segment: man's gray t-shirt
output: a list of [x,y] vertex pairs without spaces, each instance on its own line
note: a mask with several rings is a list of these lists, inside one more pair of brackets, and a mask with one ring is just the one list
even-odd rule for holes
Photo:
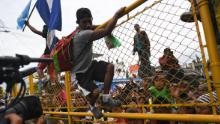
[[93,42],[89,41],[90,38],[92,33],[93,33],[93,30],[83,30],[81,31],[76,33],[74,37],[73,53],[74,59],[73,67],[72,72],[75,73],[82,73],[86,72],[91,65],[92,63],[92,46]]

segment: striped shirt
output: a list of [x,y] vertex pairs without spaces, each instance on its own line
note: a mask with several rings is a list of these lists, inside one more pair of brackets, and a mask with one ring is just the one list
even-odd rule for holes
[[[203,103],[210,103],[211,99],[210,101],[210,97],[209,93],[202,95],[198,97],[196,101]],[[215,90],[214,92],[212,92],[214,100],[214,102],[217,102],[217,95]],[[217,106],[217,112],[220,113],[220,106]]]

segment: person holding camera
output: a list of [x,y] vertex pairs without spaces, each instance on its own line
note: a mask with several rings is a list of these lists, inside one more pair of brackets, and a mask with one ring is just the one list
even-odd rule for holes
[[164,50],[164,54],[163,56],[159,58],[159,63],[161,67],[161,70],[166,73],[167,73],[166,78],[168,80],[173,83],[177,83],[181,81],[180,80],[184,77],[184,72],[181,68],[179,64],[179,62],[177,58],[173,55],[173,50],[172,52],[170,48],[165,48]]
[[174,69],[179,69],[180,67],[179,63],[178,65],[178,60],[173,54],[173,50],[172,52],[170,48],[165,48],[164,50],[164,54],[163,56],[159,58],[159,62],[162,70],[167,70],[165,71],[169,70]]

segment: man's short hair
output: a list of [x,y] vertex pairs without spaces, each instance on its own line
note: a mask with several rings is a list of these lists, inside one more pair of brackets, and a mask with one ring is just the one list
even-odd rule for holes
[[170,48],[166,48],[165,47],[164,52],[168,51],[172,51],[171,50]]
[[77,21],[75,22],[79,23],[80,20],[87,17],[92,17],[91,11],[87,8],[81,8],[77,10],[76,15]]
[[134,27],[140,27],[140,25],[139,24],[135,24]]
[[47,25],[43,25],[43,30],[42,31],[47,33],[48,31],[48,26]]

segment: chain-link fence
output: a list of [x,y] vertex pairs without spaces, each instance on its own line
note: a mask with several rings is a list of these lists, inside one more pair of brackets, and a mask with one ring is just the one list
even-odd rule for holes
[[[204,72],[204,67],[202,63],[202,57],[195,24],[193,21],[193,17],[190,0],[161,0],[157,1],[153,0],[149,0],[139,7],[130,12],[128,16],[121,18],[117,26],[111,34],[118,40],[115,48],[111,48],[107,44],[108,41],[104,38],[94,42],[93,46],[94,58],[96,60],[101,60],[115,64],[115,72],[111,92],[113,98],[121,100],[123,105],[164,104],[188,104],[196,102],[205,103],[210,103],[210,99],[208,95],[202,98],[201,96],[208,93],[207,79]],[[57,83],[56,85],[49,85],[49,82],[48,85],[44,87],[46,89],[40,91],[42,99],[42,102],[45,108],[52,107],[50,110],[54,111],[58,110],[65,111],[66,103],[65,85],[61,83]],[[88,104],[84,95],[74,84],[71,88],[71,100],[72,111],[77,112],[84,112],[88,111]],[[171,107],[161,107],[161,110],[157,107],[146,107],[136,111],[139,112],[171,113],[173,112],[187,114],[196,114],[196,108],[191,105],[188,107],[178,107],[174,105]],[[102,84],[98,81],[99,87],[102,91]],[[131,110],[124,109],[124,110],[128,112]],[[191,18],[191,21],[187,20]]]

